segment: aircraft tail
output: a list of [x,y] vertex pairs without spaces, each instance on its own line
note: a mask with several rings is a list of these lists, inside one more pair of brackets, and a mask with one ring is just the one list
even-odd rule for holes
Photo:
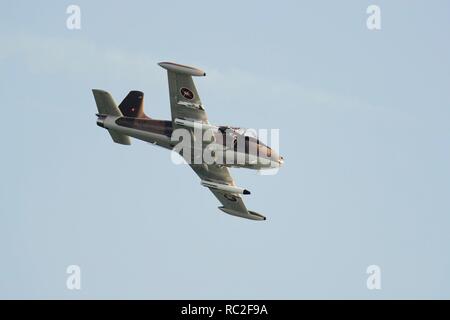
[[140,91],[130,91],[123,101],[119,104],[119,109],[125,117],[129,117],[149,119],[149,118],[144,112],[144,93]]
[[[107,92],[103,90],[93,89],[93,93],[97,106],[99,112],[98,117],[103,119],[107,116],[116,116],[120,117],[123,116],[122,112],[120,111],[111,95]],[[107,129],[110,134],[113,141],[119,144],[128,145],[132,144],[129,137],[121,133],[111,129]]]

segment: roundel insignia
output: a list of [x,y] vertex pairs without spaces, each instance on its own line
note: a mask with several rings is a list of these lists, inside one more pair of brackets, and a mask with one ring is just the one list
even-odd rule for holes
[[180,89],[180,92],[182,96],[186,99],[191,100],[194,98],[194,93],[189,89],[184,87]]
[[237,201],[237,198],[233,195],[228,194],[224,194],[224,197],[230,201],[235,202]]

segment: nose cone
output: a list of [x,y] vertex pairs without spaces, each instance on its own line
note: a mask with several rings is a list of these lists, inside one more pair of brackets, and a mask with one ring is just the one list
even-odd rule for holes
[[271,168],[277,168],[281,167],[284,163],[284,158],[273,151],[272,150],[271,161]]

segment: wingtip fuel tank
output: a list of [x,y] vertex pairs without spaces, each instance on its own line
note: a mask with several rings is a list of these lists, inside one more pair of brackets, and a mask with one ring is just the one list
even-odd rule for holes
[[180,73],[189,75],[194,76],[206,76],[206,73],[200,69],[184,65],[174,63],[170,62],[161,62],[157,64],[168,71],[172,71],[176,73]]

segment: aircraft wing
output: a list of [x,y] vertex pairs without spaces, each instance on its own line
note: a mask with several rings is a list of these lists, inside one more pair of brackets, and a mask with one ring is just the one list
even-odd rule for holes
[[[209,188],[211,191],[222,204],[223,206],[219,207],[219,209],[228,214],[253,220],[266,220],[265,216],[247,209],[240,194],[221,190],[214,188]],[[189,164],[192,168],[202,180],[206,180],[212,182],[231,186],[235,186],[233,179],[230,174],[228,169],[225,167],[213,164],[212,165],[202,164]]]
[[[192,78],[194,76],[205,76],[206,74],[201,70],[191,67],[168,62],[162,62],[158,64],[163,68],[167,70],[168,76],[170,102],[173,127],[177,128],[181,126],[183,122],[187,123],[191,123],[209,124],[208,119],[200,98]],[[247,209],[239,193],[232,192],[223,190],[219,188],[207,186],[223,205],[219,209],[228,214],[254,220],[265,220],[266,218],[260,214]],[[202,181],[212,182],[221,186],[235,186],[234,182],[227,168],[216,164],[195,164],[191,161],[190,165]],[[192,126],[186,124],[185,129],[193,130]]]
[[207,115],[203,107],[198,93],[192,78],[194,76],[205,76],[206,74],[201,70],[191,67],[168,62],[162,62],[158,64],[163,68],[167,70],[168,76],[169,90],[172,121],[176,119],[186,119],[197,122],[208,123]]

